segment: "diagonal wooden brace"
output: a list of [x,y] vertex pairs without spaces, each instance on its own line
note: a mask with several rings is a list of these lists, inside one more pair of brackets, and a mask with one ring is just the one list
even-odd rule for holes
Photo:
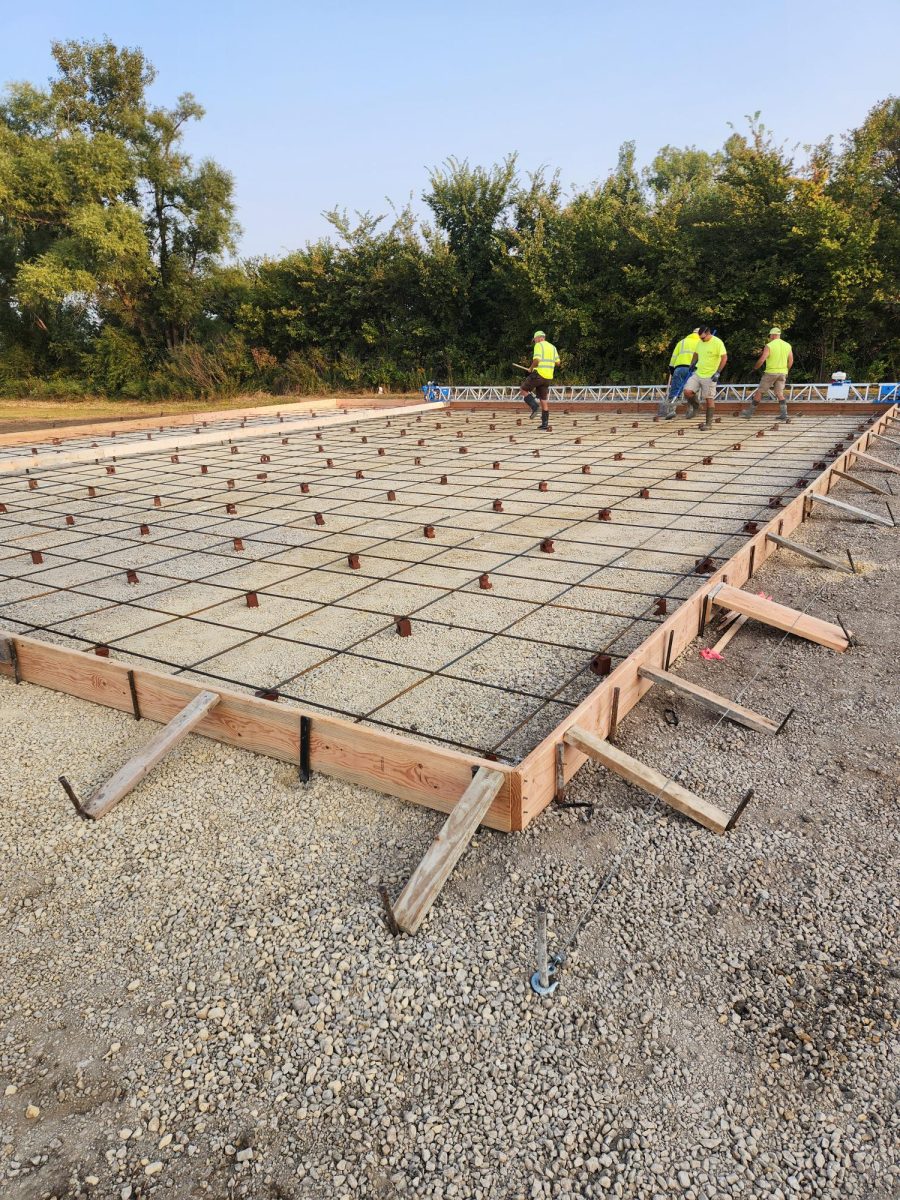
[[504,783],[504,774],[485,768],[478,768],[469,786],[457,802],[444,825],[432,843],[393,906],[393,915],[398,928],[413,935],[419,928]]
[[779,730],[779,724],[772,720],[738,704],[703,687],[664,670],[646,665],[639,667],[638,673],[641,677],[670,688],[690,698],[703,707],[734,722],[758,732],[776,734]]
[[119,769],[109,780],[94,791],[90,797],[81,803],[80,815],[96,820],[106,814],[138,784],[166,754],[179,744],[219,701],[219,696],[215,692],[203,691],[196,696],[151,739],[138,754]]
[[836,468],[832,468],[830,472],[831,475],[850,482],[859,487],[869,491],[875,494],[890,498],[894,498],[894,493],[888,491],[870,482]]
[[849,645],[848,637],[839,626],[808,615],[790,607],[779,604],[723,583],[714,586],[708,596],[715,605],[741,613],[750,618],[840,652],[845,651]]
[[716,805],[711,804],[661,773],[627,754],[607,741],[578,726],[571,726],[563,736],[566,742],[622,777],[715,833],[724,833],[728,825],[729,815]]
[[896,466],[876,457],[862,451],[853,450],[847,452],[867,463],[873,464],[882,471],[900,474],[900,467]]
[[821,566],[847,573],[853,573],[852,568],[847,564],[835,561],[810,549],[805,546],[773,533],[766,533],[767,539],[780,547],[790,550]]
[[883,525],[887,527],[893,527],[893,521],[864,509],[859,508],[842,501],[836,499],[832,496],[809,492],[807,500],[818,502],[827,506],[835,508],[872,523]]

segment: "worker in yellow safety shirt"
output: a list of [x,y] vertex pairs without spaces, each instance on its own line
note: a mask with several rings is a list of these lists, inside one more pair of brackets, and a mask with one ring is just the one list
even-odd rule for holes
[[697,394],[706,402],[706,419],[702,428],[708,430],[712,428],[715,407],[716,387],[719,376],[727,361],[727,353],[723,341],[715,335],[708,325],[699,326],[699,344],[692,356],[692,372],[684,387],[684,395],[688,403],[686,414],[688,418],[695,416],[699,409]]
[[672,353],[668,369],[668,389],[667,396],[661,399],[658,409],[658,417],[672,420],[677,415],[677,405],[691,371],[692,357],[700,342],[699,327],[678,341]]
[[769,332],[769,339],[753,369],[765,368],[757,388],[751,397],[749,405],[740,414],[748,419],[753,416],[756,406],[763,396],[773,392],[780,404],[779,417],[784,422],[790,422],[785,394],[785,385],[788,372],[793,366],[794,358],[791,345],[782,338],[780,328],[772,327]]
[[529,373],[522,382],[520,390],[523,399],[530,409],[532,418],[540,410],[542,414],[540,430],[550,432],[548,401],[550,386],[555,370],[560,364],[560,358],[555,346],[546,339],[546,334],[538,329],[533,336],[533,355]]

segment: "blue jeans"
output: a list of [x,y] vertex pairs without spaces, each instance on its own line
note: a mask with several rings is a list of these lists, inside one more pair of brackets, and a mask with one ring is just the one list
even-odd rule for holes
[[665,416],[670,409],[673,411],[682,393],[685,384],[691,373],[691,368],[687,366],[676,366],[670,379],[667,397],[660,402],[658,416]]
[[681,396],[685,384],[691,373],[691,367],[686,365],[675,367],[669,385],[668,398],[670,402],[676,402]]

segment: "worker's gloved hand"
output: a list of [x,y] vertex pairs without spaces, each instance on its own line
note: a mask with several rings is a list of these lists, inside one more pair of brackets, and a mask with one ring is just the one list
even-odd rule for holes
[[719,372],[715,372],[711,377],[711,378],[713,382],[718,382],[719,378]]

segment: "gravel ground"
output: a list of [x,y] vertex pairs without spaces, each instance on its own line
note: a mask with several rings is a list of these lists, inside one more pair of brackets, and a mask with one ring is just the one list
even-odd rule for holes
[[[676,670],[769,715],[797,710],[777,739],[721,723],[659,688],[621,725],[618,744],[661,769],[680,767],[702,794],[730,808],[751,783],[757,794],[733,833],[718,839],[592,765],[581,770],[569,796],[596,808],[547,811],[521,836],[480,832],[417,938],[391,939],[382,921],[375,885],[397,892],[440,824],[438,815],[319,776],[304,788],[286,765],[192,738],[100,824],[80,823],[55,781],[63,772],[85,791],[147,739],[149,729],[120,714],[39,689],[0,680],[0,862],[0,1194],[18,1200],[60,1197],[467,1198],[608,1197],[699,1200],[808,1198],[890,1200],[900,1195],[897,1106],[898,992],[896,863],[900,686],[896,669],[899,566],[894,531],[815,516],[796,537],[835,556],[849,544],[863,571],[856,578],[818,569],[783,551],[756,576],[754,585],[825,618],[841,613],[861,643],[844,656],[749,625],[715,664],[686,653]],[[551,948],[560,949],[612,868],[616,869],[568,958],[557,995],[542,1002],[531,993],[534,904],[544,899],[551,912]],[[876,497],[842,486],[840,497],[881,511]]]

